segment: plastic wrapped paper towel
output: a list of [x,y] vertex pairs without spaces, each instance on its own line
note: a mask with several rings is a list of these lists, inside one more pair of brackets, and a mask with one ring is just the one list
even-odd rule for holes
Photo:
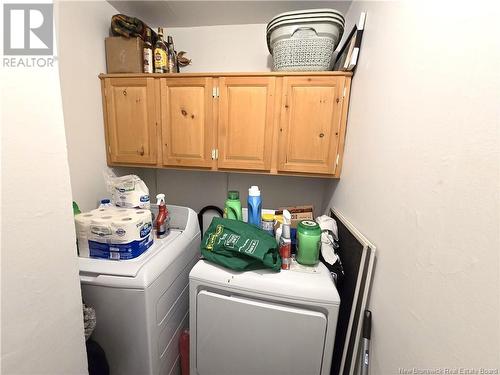
[[150,209],[150,203],[149,190],[144,182],[136,175],[128,175],[120,177],[116,177],[109,175],[105,175],[108,190],[111,194],[113,204],[120,207],[130,208]]
[[148,210],[124,209],[116,208],[106,208],[93,210],[87,213],[78,214],[75,218],[75,222],[79,253],[80,257],[92,257],[118,260],[135,258],[148,249],[153,243],[151,212]]

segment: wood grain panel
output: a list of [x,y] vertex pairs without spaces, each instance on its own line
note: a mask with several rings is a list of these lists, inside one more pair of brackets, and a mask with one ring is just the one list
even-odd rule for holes
[[282,108],[280,124],[279,163],[278,170],[308,173],[322,173],[333,174],[335,170],[335,164],[339,143],[339,133],[341,124],[342,94],[345,77],[284,77],[283,82],[283,89]]
[[220,90],[218,147],[219,151],[218,168],[224,168],[262,170],[270,170],[271,166],[274,106],[275,77],[242,78],[229,77],[223,77],[219,79]]
[[155,107],[154,79],[150,78],[113,78],[105,80],[105,95],[107,114],[106,122],[109,145],[109,154],[111,162],[120,163],[148,164],[155,164],[157,151],[156,138]]
[[212,114],[211,78],[187,78],[182,79],[161,79],[162,142],[163,164],[169,166],[211,167],[211,151],[213,147],[212,135],[213,131]]

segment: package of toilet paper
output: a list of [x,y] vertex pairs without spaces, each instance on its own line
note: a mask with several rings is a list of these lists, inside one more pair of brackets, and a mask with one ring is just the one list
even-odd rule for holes
[[110,208],[97,209],[92,211],[75,216],[75,225],[76,229],[79,254],[82,257],[89,257],[119,260],[131,259],[140,255],[150,247],[153,243],[152,222],[150,210],[145,210],[127,209],[110,207]]
[[144,182],[136,175],[128,175],[120,177],[115,177],[107,175],[106,178],[109,192],[111,193],[112,202],[117,206],[127,208],[132,208],[149,209],[150,205],[149,190]]

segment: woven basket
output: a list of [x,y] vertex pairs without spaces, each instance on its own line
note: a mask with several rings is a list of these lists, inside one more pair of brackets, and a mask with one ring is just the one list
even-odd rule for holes
[[298,30],[291,38],[278,40],[273,45],[273,71],[319,71],[330,70],[333,65],[333,54],[337,43],[333,38],[317,36],[314,31],[308,30]]

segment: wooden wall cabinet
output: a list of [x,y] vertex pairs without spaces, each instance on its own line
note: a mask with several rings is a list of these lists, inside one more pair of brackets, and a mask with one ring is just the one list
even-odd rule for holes
[[102,82],[106,141],[107,145],[108,164],[112,166],[127,165],[169,168],[233,171],[282,175],[297,175],[327,177],[340,177],[343,148],[345,135],[351,73],[346,72],[272,73],[143,74],[100,74]]
[[219,93],[218,144],[217,148],[218,152],[217,166],[222,169],[236,169],[266,171],[271,171],[274,105],[275,77],[221,77],[218,84]]
[[161,101],[160,99],[162,166],[183,167],[181,166],[209,168],[212,164],[211,154],[213,147],[213,140],[214,130],[212,112],[212,77],[196,77],[194,78],[160,78]]
[[105,130],[108,160],[108,164],[132,164],[153,165],[157,164],[157,134],[156,130],[157,114],[155,107],[155,93],[154,86],[155,80],[151,78],[111,78],[104,80]]
[[337,153],[339,146],[343,99],[343,92],[345,85],[345,77],[283,77],[283,103],[280,121],[279,157],[278,170],[285,172],[307,172],[331,174],[335,174]]

